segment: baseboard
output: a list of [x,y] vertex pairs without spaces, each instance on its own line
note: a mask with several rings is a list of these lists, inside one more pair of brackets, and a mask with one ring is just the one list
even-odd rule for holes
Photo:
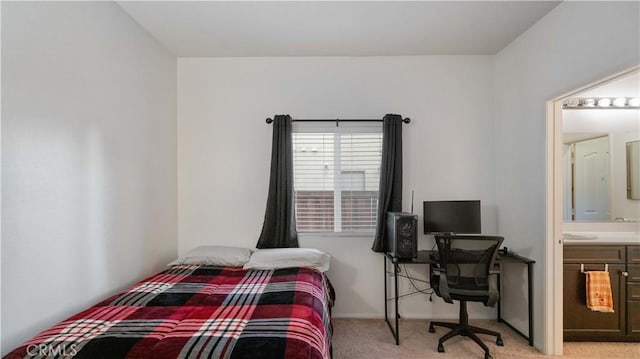
[[374,315],[366,313],[335,313],[331,315],[332,318],[345,319],[384,319],[384,315]]
[[[373,314],[367,313],[334,313],[331,318],[342,319],[384,319],[384,315]],[[459,315],[440,315],[436,318],[428,316],[423,313],[401,313],[401,318],[404,319],[429,320],[433,319],[446,320],[457,320]],[[474,316],[469,319],[473,320],[475,319],[480,320],[496,320],[495,314],[494,316],[480,316]]]

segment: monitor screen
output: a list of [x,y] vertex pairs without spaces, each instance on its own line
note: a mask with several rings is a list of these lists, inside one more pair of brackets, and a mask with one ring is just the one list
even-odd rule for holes
[[480,200],[459,200],[455,201],[423,201],[424,234],[441,233],[470,234],[481,234],[481,221]]

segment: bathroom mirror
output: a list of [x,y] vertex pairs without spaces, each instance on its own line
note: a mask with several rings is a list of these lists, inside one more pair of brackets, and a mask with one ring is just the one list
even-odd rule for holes
[[640,95],[640,73],[636,72],[628,76],[589,90],[564,101],[562,110],[563,162],[563,217],[565,222],[640,222],[640,108],[636,103]]
[[640,139],[635,141],[626,142],[626,162],[627,166],[626,168],[627,190],[627,199],[634,200],[640,200]]

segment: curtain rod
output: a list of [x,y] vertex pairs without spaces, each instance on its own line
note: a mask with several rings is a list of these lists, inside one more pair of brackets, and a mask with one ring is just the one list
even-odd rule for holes
[[[383,122],[383,119],[301,119],[293,120],[292,118],[292,122],[306,122],[304,121],[313,122],[367,122]],[[408,124],[411,122],[411,118],[404,118],[402,123]],[[266,118],[266,123],[271,124],[274,120],[270,118]]]

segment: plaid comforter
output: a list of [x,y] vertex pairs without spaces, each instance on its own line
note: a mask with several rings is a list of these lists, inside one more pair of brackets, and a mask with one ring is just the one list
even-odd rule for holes
[[197,265],[181,265],[171,267],[92,307],[42,332],[34,338],[8,354],[5,358],[86,358],[90,359],[143,358],[272,358],[303,359],[330,358],[331,325],[329,312],[334,298],[333,291],[325,275],[310,268],[292,268],[273,270],[244,270],[240,268]]

